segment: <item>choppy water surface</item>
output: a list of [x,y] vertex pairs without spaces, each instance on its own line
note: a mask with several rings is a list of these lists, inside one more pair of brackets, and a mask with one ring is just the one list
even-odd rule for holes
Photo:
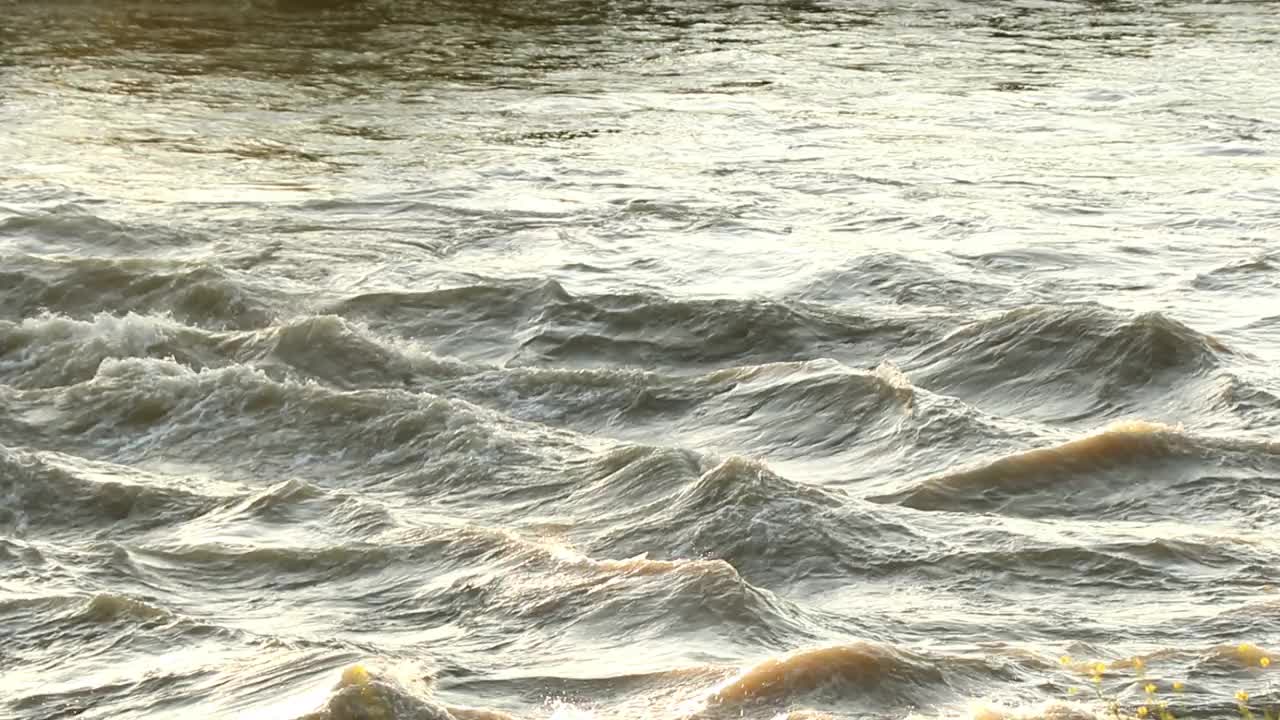
[[1150,679],[1180,718],[1233,716],[1235,690],[1250,691],[1255,710],[1280,700],[1280,669],[1262,665],[1280,642],[1280,437],[1280,12],[1272,2],[814,1],[103,2],[0,2],[0,716],[19,718],[546,718],[1093,717],[1089,662],[1109,662],[1100,689],[1133,707]]

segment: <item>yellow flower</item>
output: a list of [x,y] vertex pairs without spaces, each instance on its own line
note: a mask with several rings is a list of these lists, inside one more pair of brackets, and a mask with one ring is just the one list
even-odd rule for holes
[[1236,692],[1235,697],[1239,702],[1244,703],[1249,700],[1249,695],[1245,690],[1241,690]]
[[1059,659],[1060,663],[1064,666],[1070,665],[1073,659],[1068,655],[1062,655]]
[[1140,671],[1144,668],[1144,661],[1140,658],[1135,657],[1133,661],[1133,665],[1135,670]]
[[1269,667],[1271,663],[1270,657],[1263,656],[1259,661],[1260,666],[1264,668]]
[[1070,686],[1067,690],[1069,695],[1075,695],[1079,692],[1078,688],[1074,686]]
[[1242,655],[1248,654],[1251,649],[1251,645],[1248,643],[1241,643],[1237,648],[1237,652]]
[[344,669],[342,676],[342,682],[346,685],[367,685],[371,680],[370,675],[366,669],[360,664],[356,664]]
[[1158,687],[1153,683],[1147,683],[1144,688],[1145,692],[1150,695],[1156,693]]
[[1148,706],[1140,706],[1137,710],[1137,716],[1144,718],[1148,715],[1149,711]]
[[1185,687],[1183,681],[1174,681],[1171,686],[1175,692],[1182,692]]
[[1093,666],[1093,673],[1096,675],[1102,675],[1106,671],[1107,667],[1105,663],[1099,662]]

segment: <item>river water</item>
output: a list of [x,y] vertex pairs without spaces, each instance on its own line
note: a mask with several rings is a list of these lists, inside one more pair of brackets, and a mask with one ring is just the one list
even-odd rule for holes
[[1255,713],[1280,702],[1280,592],[1280,12],[1275,3],[1075,0],[487,0],[23,1],[0,1],[0,718],[542,719],[1097,718],[1114,698],[1128,714],[1235,717],[1240,690]]

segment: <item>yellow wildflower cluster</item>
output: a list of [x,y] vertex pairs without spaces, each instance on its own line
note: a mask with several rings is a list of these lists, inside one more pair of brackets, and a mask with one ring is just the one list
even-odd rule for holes
[[[1091,679],[1097,698],[1108,706],[1108,715],[1116,720],[1176,720],[1176,716],[1170,708],[1169,703],[1160,696],[1160,681],[1146,678],[1147,665],[1144,658],[1138,657],[1116,660],[1109,665],[1101,661],[1076,662],[1070,655],[1062,655],[1059,659],[1061,665],[1069,670],[1086,675]],[[1105,696],[1102,689],[1104,677],[1110,671],[1118,671],[1131,668],[1145,695],[1143,702],[1134,707],[1131,713],[1126,712],[1117,698]],[[1266,670],[1273,664],[1269,654],[1257,646],[1249,643],[1241,643],[1235,650],[1244,667]],[[1246,690],[1241,690],[1234,694],[1241,720],[1255,720],[1254,710],[1250,705],[1250,695]],[[1280,708],[1266,708],[1261,716],[1266,720],[1280,720]],[[1167,685],[1174,694],[1180,694],[1186,689],[1182,680],[1174,680]],[[1078,692],[1078,688],[1070,686],[1067,693],[1074,695]]]

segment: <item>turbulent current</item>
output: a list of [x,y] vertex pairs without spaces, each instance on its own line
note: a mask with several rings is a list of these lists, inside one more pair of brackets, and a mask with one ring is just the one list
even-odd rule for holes
[[546,720],[1230,718],[1280,703],[1280,432],[1280,6],[1273,2],[1126,0],[0,0],[0,718],[186,718],[273,720]]

